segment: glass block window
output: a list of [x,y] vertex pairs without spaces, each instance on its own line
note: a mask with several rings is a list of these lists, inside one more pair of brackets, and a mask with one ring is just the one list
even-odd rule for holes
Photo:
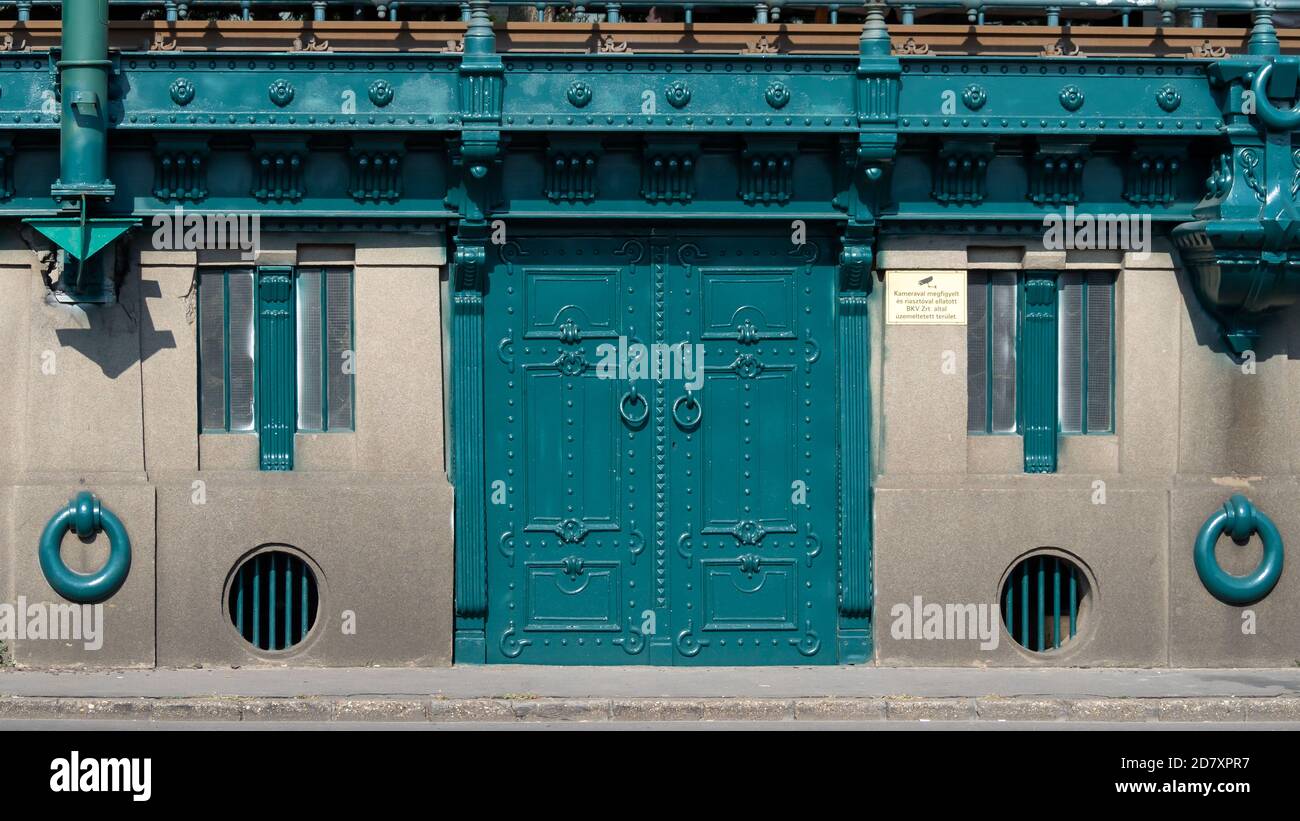
[[990,433],[1013,433],[1017,431],[1018,291],[1018,275],[1014,272],[970,272],[968,279],[967,365],[968,385],[968,432],[980,434]]
[[344,269],[303,269],[298,272],[296,282],[297,348],[297,429],[305,431],[335,431],[352,429],[354,396],[353,304],[352,271]]
[[253,431],[255,424],[255,378],[254,374],[255,340],[254,324],[255,312],[254,277],[252,269],[204,270],[200,274],[198,293],[198,330],[200,377],[200,409],[201,429],[209,432],[232,431]]
[[[251,268],[201,269],[198,284],[199,409],[202,432],[257,432],[261,417],[258,413],[258,359],[285,363],[273,378],[290,380],[285,384],[296,395],[295,420],[285,420],[297,430],[313,432],[352,430],[354,405],[353,272],[342,268],[308,268],[292,271],[293,295],[291,314],[292,337],[258,338],[257,271]],[[290,340],[295,345],[286,361],[265,345],[281,345]]]
[[[1115,337],[1114,310],[1116,275],[1109,271],[1067,271],[1057,277],[1058,350],[1056,375],[1059,410],[1059,431],[1064,434],[1109,434],[1115,431]],[[1000,434],[1020,432],[1023,395],[1036,387],[1026,384],[1021,366],[1024,356],[1020,314],[1023,303],[1024,277],[1017,272],[974,272],[968,274],[967,374],[968,406],[968,434]]]
[[1114,432],[1114,274],[1107,272],[1066,272],[1059,277],[1059,377],[1060,431],[1067,434],[1108,434]]

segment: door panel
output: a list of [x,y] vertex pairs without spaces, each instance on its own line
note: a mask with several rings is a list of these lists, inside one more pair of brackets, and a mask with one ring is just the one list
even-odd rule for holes
[[677,665],[836,663],[836,588],[835,377],[833,359],[820,354],[833,333],[834,273],[826,258],[830,244],[824,238],[795,249],[786,241],[738,238],[696,239],[679,245],[669,287],[670,341],[687,340],[704,344],[704,384],[698,392],[698,409],[670,425],[670,524],[678,546],[671,572],[671,618]]
[[643,500],[649,485],[651,449],[643,425],[630,424],[644,412],[644,401],[627,397],[631,387],[624,380],[603,378],[598,368],[603,348],[647,321],[650,295],[638,280],[638,252],[608,238],[536,239],[499,247],[486,294],[485,436],[488,535],[497,542],[489,552],[488,660],[582,664],[645,663],[640,614],[648,608],[649,563],[641,559],[653,511]]
[[[486,294],[485,442],[488,492],[489,574],[489,661],[580,664],[803,664],[836,662],[835,362],[821,353],[833,334],[834,280],[826,238],[795,249],[781,238],[651,235],[626,241],[603,237],[532,237],[498,248]],[[634,366],[642,344],[641,363],[668,367],[646,373]]]

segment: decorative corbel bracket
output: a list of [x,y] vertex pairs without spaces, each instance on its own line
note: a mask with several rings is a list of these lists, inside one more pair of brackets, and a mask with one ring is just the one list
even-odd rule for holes
[[1084,170],[1090,155],[1091,140],[1040,138],[1032,143],[1027,154],[1029,188],[1026,197],[1036,205],[1046,206],[1075,205],[1082,199]]
[[597,175],[603,148],[600,138],[554,135],[549,138],[546,151],[544,181],[545,195],[550,202],[593,202],[597,195]]
[[504,143],[502,134],[495,130],[465,130],[458,140],[449,140],[449,155],[452,169],[451,182],[445,200],[448,205],[459,213],[462,219],[473,222],[486,220],[486,216],[500,201],[501,166]]
[[253,175],[253,197],[262,203],[298,203],[306,196],[305,169],[309,154],[307,140],[299,136],[260,135],[254,138],[252,151]]
[[[1294,145],[1294,133],[1300,126],[1300,58],[1264,54],[1222,59],[1210,67],[1209,77],[1220,96],[1228,148],[1214,160],[1207,183],[1207,194],[1193,211],[1196,221],[1177,226],[1170,235],[1193,279],[1196,294],[1205,309],[1215,318],[1232,353],[1239,355],[1254,349],[1267,316],[1300,300],[1300,150]],[[1280,99],[1293,101],[1288,105],[1273,102]]]
[[154,158],[155,169],[153,191],[155,198],[164,203],[197,203],[205,199],[209,194],[208,183],[209,137],[203,136],[172,135],[163,133],[155,137]]
[[1166,206],[1176,202],[1178,191],[1178,183],[1188,156],[1189,142],[1185,140],[1166,140],[1146,139],[1135,141],[1125,166],[1123,196],[1126,201],[1136,206]]
[[376,139],[359,135],[354,137],[349,152],[349,195],[358,203],[396,203],[404,194],[403,169],[406,152],[405,141],[401,139]]
[[836,195],[833,200],[833,206],[847,214],[851,221],[874,228],[878,214],[889,205],[889,196],[893,165],[898,143],[897,132],[864,131],[842,140],[837,168]]
[[957,139],[946,140],[940,145],[932,172],[932,198],[944,205],[977,205],[984,201],[987,193],[988,168],[995,154],[995,140]]
[[645,139],[643,150],[640,196],[648,203],[691,203],[696,195],[696,170],[699,154],[699,141],[695,138],[685,138],[650,136]]
[[747,136],[740,156],[738,172],[739,184],[738,196],[746,205],[767,204],[785,204],[793,197],[794,165],[798,155],[798,142],[792,139],[774,139],[757,136]]
[[14,159],[12,136],[8,134],[0,134],[0,203],[12,198],[14,194],[13,169]]

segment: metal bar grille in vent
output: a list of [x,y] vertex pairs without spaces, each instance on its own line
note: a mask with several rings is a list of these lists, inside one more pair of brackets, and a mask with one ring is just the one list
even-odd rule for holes
[[258,650],[273,651],[289,649],[305,639],[315,622],[318,605],[317,583],[311,568],[302,558],[286,551],[266,551],[248,558],[237,570],[230,588],[228,606],[232,621],[240,635]]
[[1004,583],[1001,606],[1003,622],[1012,638],[1023,647],[1034,652],[1044,652],[1060,648],[1077,636],[1088,588],[1086,578],[1080,569],[1068,559],[1052,555],[1029,556],[1014,567]]

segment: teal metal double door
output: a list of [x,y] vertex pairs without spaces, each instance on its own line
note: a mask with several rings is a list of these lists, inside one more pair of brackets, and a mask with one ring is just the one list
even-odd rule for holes
[[829,240],[821,238],[794,247],[787,238],[649,233],[633,236],[529,236],[492,247],[485,297],[485,469],[488,552],[487,660],[494,663],[724,665],[835,663],[837,610],[834,277]]

